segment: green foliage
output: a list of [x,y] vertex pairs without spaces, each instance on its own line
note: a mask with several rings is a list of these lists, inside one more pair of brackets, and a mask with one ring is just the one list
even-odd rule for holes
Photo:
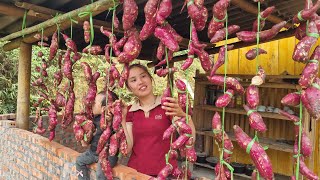
[[[17,50],[9,52],[4,52],[2,48],[1,47],[0,49],[0,90],[0,114],[11,113],[17,112],[16,111],[17,95],[18,71],[17,73],[18,61],[18,52]],[[2,47],[4,43],[1,43],[0,46]]]

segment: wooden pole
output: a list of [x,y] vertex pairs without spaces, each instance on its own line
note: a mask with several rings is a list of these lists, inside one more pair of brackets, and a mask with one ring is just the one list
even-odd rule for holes
[[[243,10],[250,13],[254,14],[258,14],[258,8],[247,1],[245,0],[232,0],[231,3],[239,7]],[[273,15],[269,15],[267,18],[267,20],[271,22],[276,23],[276,24],[281,22],[284,21],[284,20],[278,17]],[[292,28],[294,24],[288,23],[284,26],[287,28]]]
[[[22,41],[26,42],[27,43],[33,43],[38,40],[32,37],[37,33],[37,32],[43,28],[46,30],[44,32],[46,36],[48,36],[52,35],[55,31],[51,31],[47,32],[46,29],[54,27],[55,28],[56,28],[56,24],[60,24],[61,31],[62,30],[63,30],[69,27],[70,27],[70,18],[72,18],[76,20],[81,21],[89,18],[89,16],[83,17],[81,18],[77,15],[82,12],[91,11],[93,16],[94,16],[112,7],[113,7],[113,1],[111,0],[100,0],[91,4],[69,12],[62,15],[56,18],[53,18],[47,21],[41,23],[29,28],[24,29],[23,31],[19,31],[15,33],[13,33],[0,39],[0,41],[7,41],[16,38],[18,38],[9,43],[4,46],[4,49],[6,49],[5,46],[11,43],[15,44],[11,47],[17,48],[19,44],[17,41],[21,42]],[[23,35],[25,35],[25,38],[22,38]],[[9,50],[4,50],[7,51]]]
[[29,128],[29,111],[30,103],[30,89],[31,67],[31,62],[32,46],[31,44],[27,44],[22,42],[20,45],[19,63],[18,70],[18,87],[17,106],[16,123],[17,127],[23,129],[28,130]]

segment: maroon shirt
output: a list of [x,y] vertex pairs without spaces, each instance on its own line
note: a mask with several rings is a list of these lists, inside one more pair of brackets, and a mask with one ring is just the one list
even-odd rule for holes
[[[171,125],[171,120],[165,115],[165,111],[161,107],[160,97],[157,97],[155,104],[150,108],[151,110],[145,113],[141,108],[139,104],[135,104],[129,107],[129,110],[127,114],[127,123],[132,122],[133,144],[134,142],[131,156],[128,163],[128,166],[135,169],[139,172],[149,175],[157,175],[161,169],[165,167],[165,154],[169,151],[170,147],[170,140],[162,140],[163,134],[166,129]],[[177,167],[177,161],[170,161],[173,167]]]

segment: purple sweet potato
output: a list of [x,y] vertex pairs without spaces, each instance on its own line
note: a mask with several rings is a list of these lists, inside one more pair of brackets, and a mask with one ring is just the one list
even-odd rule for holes
[[[232,89],[236,91],[239,94],[244,94],[244,92],[245,92],[243,87],[242,86],[235,78],[231,77],[227,77],[226,80],[226,85],[228,89]],[[222,86],[224,85],[224,77],[222,76],[216,75],[212,75],[214,76],[207,76],[208,80],[213,84],[215,85]]]
[[250,108],[251,109],[256,109],[259,103],[259,91],[258,87],[254,85],[250,85],[246,90],[246,101],[248,105]]
[[119,129],[122,119],[122,106],[121,101],[115,101],[113,104],[114,111],[113,114],[114,114],[112,126],[115,131],[117,131]]
[[[272,180],[273,178],[273,174],[271,161],[263,148],[259,143],[255,141],[252,146],[249,153],[251,158],[255,165],[261,176],[267,180]],[[234,129],[235,136],[238,143],[241,148],[246,150],[248,145],[251,141],[252,140],[239,126],[235,125],[234,125],[233,129]]]
[[90,23],[88,21],[84,21],[83,23],[84,37],[85,42],[88,43],[90,42],[90,36],[91,38],[90,33],[91,35],[90,27]]
[[194,52],[189,50],[187,59],[186,59],[182,65],[181,66],[181,70],[185,71],[187,69],[192,65],[194,58]]
[[306,108],[310,115],[316,119],[319,119],[320,117],[320,87],[319,85],[314,83],[311,87],[307,88],[307,89],[302,91],[301,96],[301,100],[305,108]]
[[267,129],[267,128],[263,120],[263,119],[259,113],[254,110],[249,108],[248,106],[244,104],[243,106],[245,110],[246,111],[249,118],[249,121],[250,127],[257,131],[261,132],[265,132]]
[[[220,46],[218,58],[216,62],[214,64],[211,70],[210,76],[213,76],[216,72],[218,68],[222,66],[225,62],[225,56],[226,50],[225,46],[222,46],[221,48]],[[227,50],[229,50],[233,49],[234,45],[227,45]]]
[[64,59],[63,72],[64,76],[68,78],[68,79],[72,81],[73,80],[72,71],[72,62],[70,58],[71,51],[70,50],[66,50],[68,51],[65,53]]
[[308,168],[304,162],[304,159],[302,158],[300,158],[299,163],[300,161],[299,167],[300,173],[305,177],[310,180],[319,180],[319,177],[313,172]]
[[101,166],[101,168],[105,176],[108,180],[112,180],[113,178],[112,169],[110,164],[108,160],[106,146],[101,152],[99,155],[99,162]]
[[178,149],[184,145],[185,145],[186,141],[190,138],[185,134],[183,134],[179,136],[171,145],[172,148],[174,149]]
[[123,48],[123,52],[120,53],[118,57],[118,61],[121,63],[129,63],[136,59],[139,55],[142,47],[141,40],[140,40],[138,31],[134,28],[130,28],[132,29],[128,30],[128,39],[124,45]]
[[156,16],[156,21],[158,25],[161,25],[165,23],[167,17],[171,14],[172,10],[172,4],[171,0],[162,0],[159,6]]
[[185,134],[190,134],[192,133],[192,129],[191,128],[186,122],[185,116],[184,118],[180,118],[180,119],[175,121],[175,125],[179,128],[179,132],[180,134],[187,133]]
[[253,85],[259,86],[260,85],[264,83],[265,82],[266,74],[263,68],[259,65],[258,67],[258,71],[257,75],[252,78],[251,83]]
[[[305,157],[309,157],[312,153],[313,147],[312,149],[312,144],[310,139],[306,133],[305,131],[302,132],[301,143],[301,149],[300,153]],[[294,154],[298,154],[298,135],[297,135],[295,140],[294,149]],[[299,133],[298,131],[297,133]]]
[[157,25],[156,22],[157,12],[157,8],[159,1],[160,0],[148,0],[144,8],[145,19],[145,23],[143,26],[141,31],[140,32],[139,36],[141,40],[142,41],[148,38],[154,31]]
[[[186,112],[187,108],[187,94],[185,93],[186,89],[186,86],[184,82],[178,79],[177,81],[176,79],[176,86],[180,92],[178,92],[178,103],[180,107],[181,107],[184,112]],[[192,109],[190,103],[191,105],[190,100],[189,98],[188,114],[191,115],[192,115]]]
[[119,143],[118,139],[117,138],[117,134],[113,134],[110,139],[109,152],[110,155],[112,156],[116,155],[117,151],[118,151]]
[[227,11],[227,9],[229,5],[231,0],[220,0],[213,6],[212,10],[213,14],[213,16],[216,18],[220,20],[224,19]]
[[113,51],[114,51],[116,56],[119,56],[121,52],[120,50],[126,43],[128,39],[128,38],[129,37],[125,36],[123,37],[119,40],[119,41],[115,43],[113,47]]
[[51,44],[50,43],[50,48],[49,61],[51,61],[56,55],[59,44],[58,43],[57,32],[55,32],[52,37]]
[[77,142],[81,142],[79,141],[83,140],[84,136],[84,131],[81,127],[80,125],[75,122],[73,126],[74,133],[75,135],[75,140],[76,138]]
[[[211,43],[216,43],[221,41],[225,39],[226,37],[226,28],[221,28],[223,29],[218,30],[211,39],[210,42]],[[236,25],[231,25],[227,27],[228,35],[230,35],[239,31],[240,30],[240,26]]]
[[92,80],[92,70],[90,66],[87,62],[81,62],[80,66],[81,65],[82,66],[86,80],[88,83],[89,84]]
[[[305,36],[295,47],[294,52],[292,56],[293,60],[305,63],[309,60],[309,53],[312,47],[316,43],[318,38],[317,37],[309,36]],[[312,21],[309,22],[308,32],[311,33],[318,34],[318,30],[315,23]]]
[[128,30],[133,27],[134,23],[137,18],[138,14],[138,7],[135,1],[136,0],[124,0],[123,5],[123,16],[122,18],[123,28],[125,31]]
[[52,141],[54,139],[55,135],[55,130],[51,130],[49,134],[49,141]]
[[209,72],[211,70],[212,66],[212,62],[211,62],[209,54],[203,49],[198,49],[194,47],[193,48],[193,44],[190,44],[189,48],[193,50],[198,57],[200,61],[202,67],[204,71]]
[[74,104],[75,102],[75,92],[74,94],[73,90],[70,90],[69,92],[69,96],[67,101],[66,103],[65,110],[62,122],[62,127],[65,128],[73,121]]
[[230,102],[234,94],[234,90],[230,89],[228,89],[225,93],[225,94],[219,97],[218,98],[215,103],[215,106],[218,107],[226,107]]
[[34,35],[34,38],[38,40],[48,41],[49,40],[47,36],[43,35],[43,36],[39,33],[38,33]]
[[56,109],[54,105],[51,105],[49,109],[48,115],[49,117],[49,122],[48,131],[53,131],[58,123],[57,117],[57,113]]
[[162,27],[165,29],[171,34],[172,34],[174,38],[177,42],[181,42],[183,39],[183,37],[177,33],[175,29],[168,23],[167,23]]
[[191,38],[192,42],[191,42],[195,48],[200,49],[202,49],[206,47],[208,45],[200,43],[198,37],[196,29],[193,22],[191,22],[192,33]]
[[[272,6],[270,7],[269,7],[260,13],[260,18],[261,16],[260,23],[260,29],[259,29],[260,31],[264,28],[265,24],[265,19],[274,11],[275,7],[276,6]],[[253,24],[253,29],[251,30],[257,32],[258,30],[258,19],[256,19]]]
[[159,173],[157,177],[157,179],[162,179],[160,180],[164,179],[164,180],[172,173],[173,167],[171,164],[166,164],[166,165]]
[[307,64],[303,70],[301,76],[299,80],[299,84],[303,89],[310,87],[314,80],[318,75],[319,71],[320,50],[320,45],[319,47],[318,45],[314,52]]
[[187,160],[191,163],[195,163],[197,159],[196,151],[195,150],[193,146],[191,147],[187,147],[186,150],[186,156]]
[[173,170],[172,175],[173,177],[177,178],[181,178],[182,177],[182,173],[183,173],[181,169],[178,167],[177,167]]
[[286,96],[281,99],[281,102],[283,105],[296,107],[297,106],[300,104],[300,100],[301,96],[299,92],[292,92],[294,93],[290,93],[286,95]]
[[248,60],[254,60],[258,55],[263,54],[267,54],[267,51],[264,50],[260,48],[256,49],[258,48],[254,48],[250,50],[245,54],[247,55],[245,55]]
[[171,92],[171,90],[169,86],[163,91],[163,94],[161,98],[161,105],[163,106],[165,102],[169,102],[169,101],[165,99],[168,97],[172,97]]
[[127,156],[128,154],[128,146],[125,134],[123,133],[121,137],[120,138],[120,143],[119,147],[120,145],[119,149],[121,153],[123,156]]
[[160,40],[157,50],[157,54],[156,55],[157,59],[161,61],[162,60],[165,53],[165,46]]
[[208,32],[207,32],[209,40],[210,39],[214,36],[216,32],[224,27],[224,23],[223,22],[219,22],[215,21],[215,20],[213,17],[209,24],[208,28]]
[[55,103],[60,107],[64,107],[66,104],[66,100],[64,96],[59,92],[56,92],[56,96]]
[[[318,2],[310,8],[304,7],[306,8],[299,13],[301,13],[301,17],[304,21],[308,20],[312,20],[310,19],[314,18],[315,14],[320,7],[320,1],[316,1]],[[294,16],[293,21],[295,23],[299,23],[300,21],[298,17],[298,14]]]
[[99,154],[102,150],[106,144],[109,139],[111,134],[111,130],[109,126],[107,126],[107,129],[102,132],[104,133],[102,133],[98,142],[96,153]]
[[179,156],[177,151],[175,150],[171,150],[168,152],[169,160],[177,160],[178,156]]
[[172,59],[173,57],[173,53],[170,49],[168,52],[168,53],[167,57],[168,56],[166,59],[166,57],[157,64],[156,65],[155,67],[157,67],[167,64],[167,58],[168,58],[169,63]]
[[[287,22],[285,21],[283,21],[275,25],[270,29],[259,32],[260,38],[261,43],[263,41],[269,40],[276,36],[279,32],[285,25]],[[246,42],[256,42],[257,38],[257,32],[253,31],[243,31],[236,33],[236,34],[239,40]]]
[[294,115],[292,115],[285,111],[281,110],[279,110],[279,114],[280,114],[286,117],[290,120],[294,122],[298,122],[299,121],[299,117],[298,117]]
[[167,68],[163,69],[164,68],[158,69],[156,70],[156,74],[160,77],[164,77],[170,73],[172,74],[173,73],[178,71],[179,70],[175,67],[171,68]]
[[83,100],[84,105],[87,106],[91,106],[94,102],[96,95],[97,91],[97,87],[96,82],[100,75],[100,73],[98,72],[96,72],[93,77],[90,83],[88,83],[89,87],[86,95]]
[[205,6],[197,7],[197,5],[193,2],[195,1],[190,0],[186,0],[187,4],[188,14],[194,23],[195,27],[197,30],[198,31],[202,31],[204,28],[206,24],[208,17],[208,11]]
[[174,131],[175,133],[175,129],[174,125],[170,125],[166,130],[163,135],[163,140],[166,140],[170,138],[173,133]]
[[[303,39],[306,35],[306,22],[301,22],[303,23],[299,23],[301,24],[296,28],[295,33],[295,37],[299,40]],[[316,25],[318,24],[316,20],[315,23],[316,21]],[[319,31],[319,28],[318,29]]]
[[177,41],[175,39],[173,35],[169,33],[169,31],[164,28],[160,27],[156,27],[155,30],[154,35],[170,50],[174,52],[178,51],[179,49],[179,45]]
[[127,63],[125,63],[122,71],[120,76],[119,85],[122,89],[123,88],[126,80],[128,79],[129,73],[129,64]]
[[65,34],[61,33],[66,43],[64,44],[66,45],[68,49],[71,49],[75,54],[77,51],[77,47],[74,41],[71,39]]
[[89,46],[85,48],[84,48],[82,52],[85,53],[92,54],[93,55],[97,55],[101,54],[102,50],[102,48],[98,45],[94,45],[90,47]]

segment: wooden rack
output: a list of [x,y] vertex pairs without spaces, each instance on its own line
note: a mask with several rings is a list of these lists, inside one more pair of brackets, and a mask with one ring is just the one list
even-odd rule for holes
[[[259,142],[264,146],[268,146],[267,152],[274,166],[273,168],[275,173],[286,175],[290,176],[293,172],[293,158],[292,158],[294,134],[293,130],[294,124],[285,117],[276,113],[270,112],[259,112],[263,118],[268,130],[264,133],[259,133]],[[218,108],[213,105],[206,104],[207,90],[208,87],[216,88],[207,79],[205,74],[200,74],[197,71],[195,79],[195,91],[194,108],[193,120],[196,127],[198,138],[197,136],[196,147],[211,156],[218,156],[218,148],[215,143],[211,129],[211,121],[215,112],[222,112],[222,108]],[[267,76],[266,81],[263,85],[259,86],[260,100],[260,105],[271,106],[282,109],[284,107],[280,102],[282,97],[289,93],[298,91],[301,88],[297,84],[299,76]],[[225,107],[225,130],[228,134],[234,145],[234,150],[232,158],[232,162],[237,162],[247,164],[252,164],[251,160],[248,154],[237,145],[233,132],[233,125],[239,125],[249,136],[254,137],[254,130],[250,127],[246,113],[242,107],[239,106],[234,108]],[[249,86],[252,76],[248,75],[227,75],[240,78],[239,82],[245,87]],[[305,129],[310,129],[310,118],[305,109],[303,115],[304,122],[303,125]],[[299,113],[299,108],[290,108],[297,114]],[[244,100],[244,95],[242,99]]]

